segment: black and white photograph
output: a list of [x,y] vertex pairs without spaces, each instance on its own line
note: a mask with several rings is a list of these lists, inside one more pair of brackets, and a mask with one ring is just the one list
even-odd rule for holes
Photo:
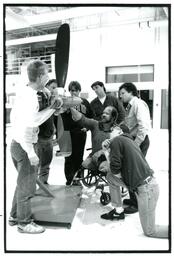
[[54,1],[4,1],[1,7],[2,19],[1,61],[2,65],[2,125],[1,148],[2,160],[0,202],[1,254],[20,254],[55,253],[90,254],[119,253],[124,255],[129,253],[166,254],[172,253],[172,173],[171,144],[172,140],[171,67],[171,34],[172,6],[170,1],[141,2],[97,1],[91,2]]

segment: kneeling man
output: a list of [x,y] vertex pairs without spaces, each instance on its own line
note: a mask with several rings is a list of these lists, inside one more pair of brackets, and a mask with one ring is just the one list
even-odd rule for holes
[[[101,214],[101,218],[109,220],[119,220],[125,218],[125,212],[123,207],[122,200],[120,192],[120,186],[125,187],[134,192],[135,192],[137,198],[138,204],[139,215],[142,228],[145,235],[150,237],[161,238],[168,238],[168,226],[159,226],[155,225],[155,211],[159,195],[159,187],[151,169],[145,158],[142,153],[139,147],[133,140],[129,134],[122,134],[110,140],[104,141],[102,145],[104,149],[109,149],[108,171],[106,177],[109,185],[112,205],[116,207],[109,212],[102,215]],[[104,165],[103,170],[104,171],[108,170]]]

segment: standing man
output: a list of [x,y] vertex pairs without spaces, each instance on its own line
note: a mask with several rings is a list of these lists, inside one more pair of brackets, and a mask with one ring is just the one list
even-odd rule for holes
[[[66,157],[65,158],[65,164],[64,169],[66,180],[66,185],[71,185],[74,176],[77,171],[80,167],[82,163],[83,159],[84,149],[86,141],[86,135],[87,129],[82,126],[78,124],[73,119],[71,114],[70,109],[61,115],[63,120],[64,130],[66,130],[70,131],[71,140],[72,146],[72,152],[70,156]],[[84,115],[89,118],[92,118],[92,111],[89,103],[86,99],[82,98],[82,103],[76,107],[77,110]],[[71,95],[72,96],[79,97],[80,92],[81,90],[81,86],[79,82],[77,81],[71,81],[69,85],[68,89]],[[75,181],[74,181],[73,185],[80,185],[75,183],[77,182]]]
[[[124,84],[120,86],[119,91],[120,97],[123,102],[123,103],[127,103],[126,116],[124,121],[122,122],[129,128],[130,134],[132,136],[135,142],[140,148],[144,156],[146,156],[149,145],[150,144],[149,139],[149,134],[151,127],[150,113],[147,105],[146,102],[138,98],[138,92],[136,86],[132,83],[124,83]],[[133,213],[138,211],[137,205],[137,201],[135,195],[135,194],[130,191],[130,199],[124,199],[124,203],[131,206],[127,209],[127,213]]]
[[[37,153],[39,157],[39,169],[38,176],[40,180],[41,181],[45,184],[48,184],[48,181],[50,166],[53,156],[53,137],[55,133],[56,130],[54,122],[54,118],[58,116],[53,115],[42,124],[39,126],[39,130],[37,146]],[[46,93],[40,92],[40,97],[43,99],[40,101],[39,107],[39,111],[40,111],[49,106],[50,104],[51,95],[53,95],[54,89],[57,88],[57,84],[56,79],[53,79],[49,80],[45,87],[46,89],[47,87],[49,93]]]
[[44,88],[49,79],[47,65],[43,62],[39,60],[34,60],[29,63],[27,67],[28,80],[29,80],[28,84],[23,86],[16,97],[15,105],[11,113],[12,130],[13,138],[10,150],[12,159],[18,173],[16,189],[14,195],[10,214],[9,223],[11,225],[17,224],[18,232],[33,234],[44,232],[46,230],[41,226],[37,225],[33,220],[32,215],[30,198],[34,195],[36,189],[37,167],[39,163],[39,159],[35,151],[35,144],[37,143],[39,130],[38,126],[47,120],[55,111],[54,109],[47,108],[39,112],[39,105],[37,92],[41,90],[44,91]]
[[110,141],[105,141],[102,145],[104,149],[110,148],[109,159],[109,163],[108,168],[104,167],[101,171],[108,171],[106,178],[108,182],[110,191],[111,198],[111,202],[114,208],[107,213],[101,215],[101,218],[108,220],[120,220],[125,218],[126,209],[123,208],[122,199],[120,193],[120,186],[129,188],[129,190],[134,191],[136,195],[138,203],[139,215],[142,228],[145,235],[150,237],[159,238],[168,238],[168,226],[160,226],[155,224],[155,211],[159,195],[159,186],[156,180],[153,175],[154,173],[149,166],[137,143],[134,142],[132,138],[129,134],[123,134],[116,137]]
[[99,121],[101,120],[101,118],[103,111],[107,106],[111,106],[115,107],[118,113],[118,115],[117,124],[118,124],[124,120],[125,115],[125,111],[123,106],[121,102],[115,97],[111,95],[107,95],[106,92],[106,90],[103,83],[99,81],[95,81],[91,86],[91,87],[95,92],[97,96],[94,100],[92,100],[90,104],[93,111],[94,116],[94,120],[95,119]]

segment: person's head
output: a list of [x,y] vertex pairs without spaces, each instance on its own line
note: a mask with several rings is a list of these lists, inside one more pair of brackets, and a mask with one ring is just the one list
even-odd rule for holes
[[131,99],[135,96],[139,97],[138,96],[138,91],[136,87],[133,83],[126,83],[122,84],[119,88],[119,95],[120,99],[124,102],[122,103],[126,103],[130,102]]
[[27,66],[27,72],[29,81],[29,85],[35,90],[42,90],[45,86],[47,83],[49,79],[48,73],[48,69],[47,64],[40,60],[33,60],[35,61],[30,61],[28,65]]
[[111,106],[107,106],[103,111],[102,115],[101,120],[99,123],[99,129],[108,132],[106,131],[110,131],[113,126],[116,125],[117,120],[118,116],[118,113],[115,107]]
[[56,79],[50,79],[46,85],[45,87],[49,90],[50,90],[51,93],[53,93],[54,89],[57,88],[57,83]]
[[74,96],[79,97],[79,95],[81,91],[81,86],[79,82],[77,81],[71,81],[68,87],[69,93],[70,91],[71,96]]
[[103,82],[99,81],[94,82],[91,86],[91,88],[95,91],[96,95],[100,98],[104,97],[106,94],[106,90],[104,85]]

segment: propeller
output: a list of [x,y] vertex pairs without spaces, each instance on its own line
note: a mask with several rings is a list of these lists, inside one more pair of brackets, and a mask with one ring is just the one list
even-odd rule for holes
[[[55,71],[57,84],[58,88],[56,89],[63,88],[64,88],[66,81],[68,69],[69,56],[70,38],[70,29],[68,24],[64,22],[59,28],[57,34],[56,42],[55,63]],[[70,132],[64,130],[64,127],[61,115],[57,115],[57,138],[60,150],[60,152],[56,154],[56,156],[61,155],[65,156],[69,156],[71,154],[72,150],[72,146]],[[63,106],[66,105],[67,108],[69,106],[64,102],[68,103],[68,97],[64,97],[62,94]],[[57,90],[57,91],[59,95],[59,90]],[[72,99],[70,101],[72,104]]]
[[69,57],[70,39],[70,29],[68,24],[66,22],[59,27],[57,34],[56,43],[55,62],[55,70],[57,85],[58,87],[62,87],[64,88],[66,81],[68,69]]

